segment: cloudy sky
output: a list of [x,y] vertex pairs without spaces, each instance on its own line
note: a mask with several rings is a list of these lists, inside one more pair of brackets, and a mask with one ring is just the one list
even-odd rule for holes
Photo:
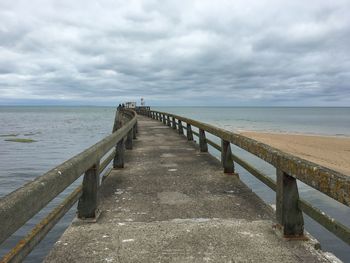
[[65,104],[114,105],[124,100],[138,100],[143,96],[149,105],[207,105],[244,106],[264,105],[269,106],[350,106],[350,0],[284,0],[233,0],[197,0],[122,1],[50,0],[0,0],[0,104]]

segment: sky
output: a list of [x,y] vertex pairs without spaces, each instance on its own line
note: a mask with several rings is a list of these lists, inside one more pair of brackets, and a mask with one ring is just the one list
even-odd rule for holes
[[148,105],[169,106],[350,106],[350,0],[344,0],[258,0],[254,1],[246,0],[197,0],[128,1],[46,0],[0,0],[0,105],[115,105],[125,101],[139,101],[142,96]]

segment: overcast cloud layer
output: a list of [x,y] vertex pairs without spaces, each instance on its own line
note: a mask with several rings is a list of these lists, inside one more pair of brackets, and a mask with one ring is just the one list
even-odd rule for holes
[[0,0],[0,104],[37,103],[114,105],[124,100],[135,100],[144,97],[148,103],[158,105],[224,105],[228,106],[243,105],[350,106],[350,0],[266,1],[232,1],[188,1],[70,1],[33,1]]

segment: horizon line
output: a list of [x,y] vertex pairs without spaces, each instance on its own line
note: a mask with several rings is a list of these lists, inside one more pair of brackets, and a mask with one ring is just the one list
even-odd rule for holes
[[[215,108],[266,108],[350,108],[350,106],[324,106],[316,105],[305,106],[277,105],[270,105],[272,106],[266,105],[243,105],[229,106],[207,105],[166,105],[168,106],[162,105],[147,105],[145,106],[152,107],[174,107],[178,108],[189,107],[198,108],[202,107]],[[52,105],[48,104],[0,104],[0,107],[117,107],[118,105],[117,103],[115,106],[111,105],[88,105],[90,104],[83,105],[85,104],[80,105],[78,104],[74,105],[56,104]]]

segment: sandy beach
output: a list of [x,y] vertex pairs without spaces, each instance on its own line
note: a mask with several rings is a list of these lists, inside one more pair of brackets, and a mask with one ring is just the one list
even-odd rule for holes
[[337,137],[325,136],[303,135],[296,134],[274,133],[269,133],[246,131],[244,131],[239,133],[241,134],[254,139],[286,152],[316,163],[350,176],[350,137]]

